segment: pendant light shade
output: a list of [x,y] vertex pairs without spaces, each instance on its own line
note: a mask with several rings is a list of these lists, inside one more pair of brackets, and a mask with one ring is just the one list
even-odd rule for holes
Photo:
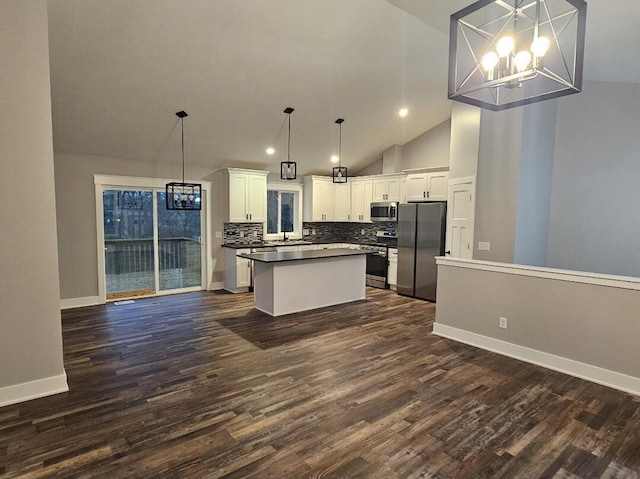
[[166,210],[201,210],[201,197],[202,185],[195,183],[185,183],[184,136],[184,118],[189,116],[184,110],[176,113],[181,122],[181,139],[182,161],[182,182],[171,182],[166,184],[166,189],[165,193],[166,199]]
[[291,137],[291,114],[294,110],[294,108],[288,107],[284,111],[288,116],[288,137],[287,160],[282,162],[281,163],[281,179],[288,180],[296,180],[296,162],[290,161]]
[[587,3],[582,0],[480,0],[453,14],[450,22],[449,76],[448,98],[494,111],[498,111],[580,92],[582,88]]
[[333,168],[333,173],[332,175],[334,183],[347,183],[348,179],[347,171],[347,167],[341,166],[342,150],[342,124],[344,121],[344,119],[340,118],[334,122],[339,125],[339,154],[338,158],[339,166]]

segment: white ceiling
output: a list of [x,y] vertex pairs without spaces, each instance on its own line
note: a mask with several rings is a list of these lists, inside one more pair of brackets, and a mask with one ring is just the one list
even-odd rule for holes
[[[191,115],[185,119],[186,163],[215,168],[234,165],[277,171],[286,154],[285,106],[293,106],[291,156],[298,164],[298,174],[330,174],[329,157],[338,150],[336,118],[343,117],[343,164],[355,170],[380,157],[383,150],[394,144],[403,144],[450,117],[450,102],[446,97],[449,14],[472,2],[462,0],[49,0],[51,77],[55,152],[180,163],[180,135],[175,112],[185,109]],[[633,0],[589,0],[585,79],[640,82],[638,56],[640,6]],[[402,120],[396,113],[401,106],[409,107],[410,115]],[[264,153],[267,146],[275,146],[277,153],[271,158]]]

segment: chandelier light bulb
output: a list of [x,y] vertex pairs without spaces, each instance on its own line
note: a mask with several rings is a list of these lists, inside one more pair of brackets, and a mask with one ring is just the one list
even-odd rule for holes
[[512,53],[515,47],[514,39],[508,36],[505,36],[498,41],[496,45],[496,50],[500,58],[501,57],[506,57]]
[[482,58],[481,63],[484,70],[488,72],[492,71],[498,63],[499,59],[498,55],[494,52],[487,52]]
[[549,39],[543,36],[541,36],[533,40],[531,46],[531,50],[534,55],[539,58],[544,56],[548,50],[550,45]]
[[517,53],[515,57],[514,62],[516,68],[518,72],[522,72],[528,69],[531,62],[532,56],[529,51],[524,50]]

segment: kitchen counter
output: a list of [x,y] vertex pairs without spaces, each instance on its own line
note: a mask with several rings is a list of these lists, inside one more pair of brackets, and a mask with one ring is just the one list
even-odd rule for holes
[[256,253],[239,255],[254,262],[254,298],[257,309],[273,316],[277,316],[349,302],[365,299],[366,261],[366,251],[342,249]]
[[274,252],[257,253],[243,254],[238,256],[259,262],[268,263],[275,263],[289,261],[296,261],[336,257],[359,255],[367,254],[368,251],[343,248],[333,249],[298,251]]
[[223,244],[222,247],[233,249],[250,249],[271,248],[285,246],[295,246],[314,245],[333,244],[337,243],[344,244],[373,245],[371,246],[383,246],[387,245],[386,243],[366,241],[356,242],[358,241],[300,241],[292,240],[285,242],[259,242],[244,244]]

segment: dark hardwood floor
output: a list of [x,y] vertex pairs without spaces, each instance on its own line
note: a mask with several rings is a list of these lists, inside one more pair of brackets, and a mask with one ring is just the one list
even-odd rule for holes
[[208,292],[138,300],[133,304],[82,308],[63,312],[65,362],[71,392],[0,408],[0,477],[208,478],[548,478],[639,478],[640,469],[640,398],[430,335],[435,305],[368,288],[366,301],[273,319],[253,309],[251,295]]

